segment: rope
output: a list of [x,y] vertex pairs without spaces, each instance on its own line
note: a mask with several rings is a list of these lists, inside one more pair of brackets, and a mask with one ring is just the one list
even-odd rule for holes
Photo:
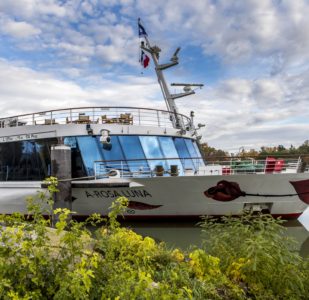
[[309,194],[309,190],[308,192],[299,193],[289,194],[282,194],[280,195],[276,194],[278,195],[272,194],[260,194],[258,193],[254,194],[243,192],[242,196],[251,196],[268,197],[287,197],[298,196],[302,195]]

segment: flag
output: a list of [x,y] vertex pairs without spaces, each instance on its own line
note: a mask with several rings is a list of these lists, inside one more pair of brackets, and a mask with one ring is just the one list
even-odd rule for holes
[[141,57],[140,61],[143,67],[146,68],[148,66],[150,59],[148,55],[142,50],[141,53]]
[[139,37],[144,37],[146,36],[147,38],[147,34],[143,26],[141,25],[140,20],[139,18],[138,21],[138,25]]

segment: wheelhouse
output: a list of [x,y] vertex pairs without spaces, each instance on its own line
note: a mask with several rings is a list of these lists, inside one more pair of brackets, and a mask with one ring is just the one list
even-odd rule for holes
[[[186,172],[196,172],[204,164],[196,140],[191,137],[192,120],[184,115],[179,115],[188,131],[183,131],[173,127],[171,112],[152,109],[120,107],[89,107],[85,108],[74,108],[63,110],[55,110],[0,119],[0,181],[17,181],[42,180],[51,174],[51,157],[50,152],[51,146],[61,142],[71,148],[72,158],[72,174],[73,178],[97,176],[103,176],[114,169],[120,170],[125,176],[148,176],[153,172],[158,175],[158,169],[165,175],[182,175]],[[104,134],[107,134],[108,142],[104,142]]]

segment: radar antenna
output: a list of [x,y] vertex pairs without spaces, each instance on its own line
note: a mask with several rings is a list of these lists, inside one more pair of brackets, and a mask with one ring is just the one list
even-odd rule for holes
[[[144,37],[145,41],[146,42],[142,41],[140,46],[142,50],[148,52],[151,56],[153,60],[158,81],[169,112],[171,112],[170,117],[174,127],[181,129],[181,132],[186,132],[188,129],[188,125],[184,124],[183,120],[179,114],[178,109],[175,102],[175,99],[195,94],[195,91],[190,88],[192,87],[198,87],[202,88],[203,84],[187,84],[173,83],[172,86],[184,86],[184,92],[175,94],[172,94],[169,90],[167,83],[164,76],[163,71],[178,64],[178,54],[181,49],[180,47],[177,48],[171,58],[169,63],[161,64],[159,62],[159,55],[161,50],[158,46],[154,45],[152,46],[144,28],[141,24],[138,18],[138,23],[140,32],[140,36]],[[189,130],[194,130],[194,125],[190,123]]]

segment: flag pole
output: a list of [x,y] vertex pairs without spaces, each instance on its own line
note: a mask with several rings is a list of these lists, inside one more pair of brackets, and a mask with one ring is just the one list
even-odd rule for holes
[[159,62],[159,52],[162,50],[157,46],[152,46],[150,42],[147,34],[141,22],[140,17],[138,19],[139,36],[144,38],[146,43],[141,42],[141,49],[144,50],[150,54],[152,58],[154,63],[158,81],[161,88],[162,93],[166,103],[168,111],[172,113],[170,116],[174,126],[181,129],[182,131],[186,129],[182,119],[180,118],[178,110],[173,97],[169,90],[168,86],[163,73],[163,70],[174,65],[178,64],[178,60],[168,65],[170,66],[160,65]]

